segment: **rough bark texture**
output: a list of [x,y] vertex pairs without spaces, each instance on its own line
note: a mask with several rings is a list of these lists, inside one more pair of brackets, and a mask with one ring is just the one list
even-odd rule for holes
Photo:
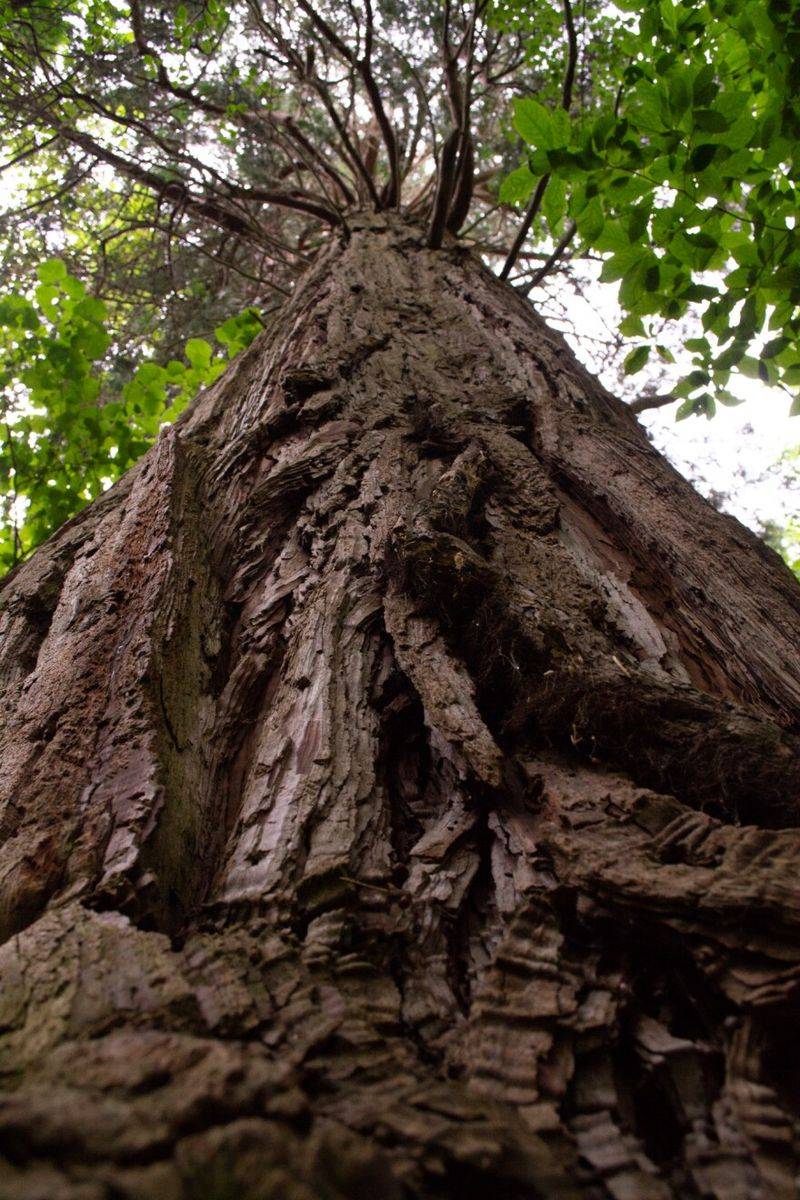
[[795,1195],[800,941],[799,589],[774,554],[734,521],[713,511],[654,451],[633,417],[589,377],[528,306],[457,247],[431,253],[413,227],[374,217],[327,251],[274,324],[114,490],[63,529],[4,584],[0,1001],[0,1195],[21,1200],[527,1198],[789,1197]]

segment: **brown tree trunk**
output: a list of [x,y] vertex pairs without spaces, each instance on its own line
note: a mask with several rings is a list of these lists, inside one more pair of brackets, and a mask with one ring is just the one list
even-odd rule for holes
[[652,448],[633,416],[591,379],[527,305],[458,247],[431,253],[411,226],[365,217],[347,243],[329,248],[272,327],[113,490],[62,530],[4,584],[0,1001],[0,1195],[18,1200],[200,1200],[592,1197],[749,1199],[794,1196],[800,966],[799,589],[778,558],[733,520],[710,509]]

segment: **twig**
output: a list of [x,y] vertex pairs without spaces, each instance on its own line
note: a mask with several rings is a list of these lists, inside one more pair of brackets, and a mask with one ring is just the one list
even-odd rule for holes
[[512,270],[522,246],[526,239],[534,220],[540,209],[546,188],[549,182],[550,174],[546,173],[539,180],[533,195],[527,207],[524,217],[500,274],[500,279],[506,279]]
[[528,295],[549,273],[561,257],[564,251],[571,243],[577,232],[577,226],[574,222],[570,222],[567,229],[544,264],[534,274],[531,279],[522,287],[518,289],[522,295]]
[[[371,69],[371,51],[373,38],[371,1],[366,0],[367,24],[364,57],[358,59],[330,25],[307,0],[298,0],[299,7],[305,12],[314,26],[350,67],[354,69],[361,77],[374,115],[381,132],[389,161],[390,181],[383,203],[389,207],[394,207],[399,202],[400,190],[400,174],[396,136],[386,113],[380,92]],[[378,201],[375,208],[379,208],[383,205]]]

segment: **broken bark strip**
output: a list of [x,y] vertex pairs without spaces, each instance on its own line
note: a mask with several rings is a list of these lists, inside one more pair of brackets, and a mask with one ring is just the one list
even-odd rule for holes
[[740,1197],[793,1196],[798,1106],[794,1038],[800,982],[798,768],[800,598],[786,570],[734,522],[714,512],[657,456],[628,412],[596,385],[523,302],[460,249],[429,250],[424,232],[393,217],[356,218],[348,244],[331,244],[274,324],[119,484],[3,582],[0,893],[5,941],[0,948],[0,1196],[69,1200],[363,1197]]

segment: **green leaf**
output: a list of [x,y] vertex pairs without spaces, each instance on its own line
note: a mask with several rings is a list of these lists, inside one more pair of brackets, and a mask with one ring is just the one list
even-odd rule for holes
[[704,143],[695,148],[689,158],[689,165],[692,170],[699,173],[704,171],[710,165],[716,154],[718,149],[717,145],[713,143]]
[[792,344],[792,339],[785,336],[780,336],[769,341],[764,347],[761,352],[761,359],[770,359],[778,355],[786,348]]
[[110,343],[110,338],[106,331],[101,327],[83,326],[73,340],[74,346],[92,361],[102,358]]
[[56,284],[65,279],[67,275],[67,269],[65,264],[60,258],[53,258],[44,261],[37,266],[36,271],[39,280],[44,284]]
[[709,249],[713,250],[717,248],[718,244],[717,240],[708,234],[701,231],[694,233],[684,233],[684,237],[694,245],[702,249]]
[[623,318],[619,325],[619,332],[625,337],[646,336],[645,328],[641,317],[636,314],[629,314]]
[[565,121],[560,117],[556,117],[554,113],[532,98],[522,98],[514,101],[514,127],[526,143],[536,148],[546,150],[566,147],[569,140],[569,120]]
[[46,312],[46,315],[51,316],[53,307],[57,303],[60,293],[58,288],[54,285],[41,283],[36,287],[34,292],[37,302],[42,310]]
[[646,345],[640,345],[632,350],[626,357],[624,361],[623,367],[625,375],[631,375],[635,374],[645,366],[649,358],[650,351],[650,347]]
[[526,162],[513,171],[502,181],[499,191],[499,198],[502,204],[516,204],[527,200],[532,193],[536,179]]
[[645,291],[652,293],[658,290],[660,282],[660,268],[657,261],[648,267],[645,272],[643,283]]
[[738,365],[741,372],[746,376],[755,379],[760,379],[760,361],[749,355],[743,355],[739,361]]
[[562,108],[557,108],[552,112],[553,134],[555,141],[553,148],[559,148],[569,146],[571,138],[571,123],[568,113]]
[[185,349],[186,356],[191,365],[198,368],[207,368],[211,362],[212,350],[210,343],[203,339],[193,338],[187,341]]
[[744,403],[744,399],[736,396],[725,389],[718,387],[715,391],[715,399],[720,403],[728,407],[734,407]]
[[645,254],[640,246],[632,246],[618,252],[604,262],[599,279],[604,282],[612,282],[623,277],[638,263],[644,260]]
[[692,75],[691,70],[684,67],[676,67],[670,73],[668,84],[668,91],[670,107],[675,117],[680,117],[690,105],[691,99],[691,85]]
[[666,91],[647,81],[642,81],[637,86],[631,98],[630,106],[628,111],[631,119],[639,130],[649,133],[657,133],[669,127],[669,119],[667,115],[668,105],[668,95]]
[[696,75],[693,86],[693,102],[696,107],[705,107],[712,101],[718,90],[718,86],[715,80],[715,69],[713,64],[704,64]]
[[724,132],[730,127],[730,123],[722,113],[712,109],[696,109],[693,114],[693,118],[696,128],[705,132],[718,133]]
[[81,300],[76,306],[74,311],[76,315],[87,321],[98,323],[105,321],[107,317],[107,312],[106,305],[100,300],[94,297],[88,296]]
[[605,217],[601,201],[595,195],[578,214],[576,218],[578,230],[586,245],[592,245],[602,233],[605,221]]
[[71,276],[67,276],[61,281],[61,285],[66,294],[73,300],[80,300],[85,294],[85,287],[80,281]]
[[646,232],[651,211],[650,204],[647,203],[636,206],[633,210],[629,219],[627,229],[629,240],[632,242],[637,242],[641,240]]
[[551,233],[556,236],[566,211],[567,195],[567,186],[565,181],[557,176],[551,176],[544,195],[542,206],[542,210]]
[[718,369],[723,370],[728,369],[739,364],[746,352],[746,343],[737,342],[733,343],[730,347],[722,352],[716,360],[715,365]]
[[638,308],[642,312],[641,303],[642,298],[645,293],[644,284],[644,278],[649,265],[649,256],[645,254],[633,263],[630,269],[623,275],[618,294],[619,302],[624,307],[630,309]]

